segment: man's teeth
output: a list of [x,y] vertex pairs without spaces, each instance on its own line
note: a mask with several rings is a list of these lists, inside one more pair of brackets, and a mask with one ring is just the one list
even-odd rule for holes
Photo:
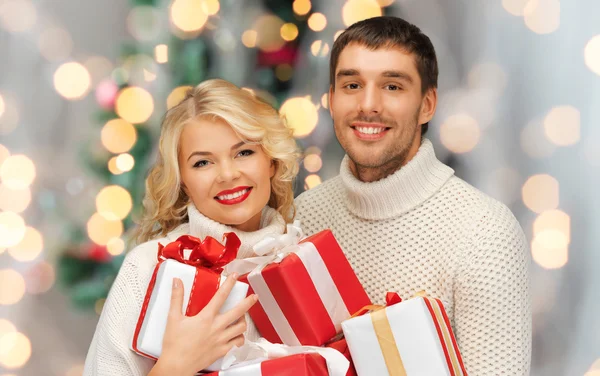
[[382,132],[386,129],[382,127],[356,127],[356,128],[360,133],[367,134],[377,134]]
[[236,193],[226,195],[218,196],[216,197],[220,200],[231,200],[239,197],[243,195],[248,192],[249,189],[244,189],[244,190],[236,192]]

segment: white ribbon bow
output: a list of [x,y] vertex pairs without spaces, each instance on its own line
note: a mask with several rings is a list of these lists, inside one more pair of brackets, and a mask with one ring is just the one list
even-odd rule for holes
[[232,366],[241,366],[254,363],[260,359],[275,359],[297,354],[306,353],[317,353],[323,357],[326,361],[329,375],[334,376],[345,376],[349,368],[349,361],[342,353],[335,349],[322,347],[308,346],[288,346],[281,344],[274,344],[261,337],[257,342],[252,342],[248,341],[241,347],[234,347],[224,356],[222,364],[222,370],[226,370]]
[[236,273],[242,275],[254,271],[262,270],[267,265],[271,263],[279,263],[289,254],[298,250],[298,244],[303,237],[303,233],[300,225],[300,221],[296,220],[293,224],[287,224],[287,233],[276,236],[268,236],[254,245],[253,250],[259,256],[242,259],[235,259],[224,267],[225,272],[228,274]]

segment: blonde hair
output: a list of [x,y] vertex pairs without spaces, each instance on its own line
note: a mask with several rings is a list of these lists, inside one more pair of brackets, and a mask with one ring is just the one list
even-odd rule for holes
[[157,160],[146,180],[146,194],[143,201],[144,210],[137,233],[137,242],[141,243],[159,236],[163,236],[181,224],[187,222],[187,206],[190,200],[182,188],[178,159],[180,136],[185,125],[198,118],[221,119],[231,126],[236,133],[245,141],[259,144],[275,164],[275,173],[271,180],[271,194],[267,205],[277,210],[288,223],[293,221],[296,211],[293,201],[293,180],[297,174],[299,153],[292,131],[274,108],[253,95],[249,90],[241,89],[229,82],[219,79],[211,79],[203,82],[194,88],[189,90],[182,102],[167,111],[162,123]]

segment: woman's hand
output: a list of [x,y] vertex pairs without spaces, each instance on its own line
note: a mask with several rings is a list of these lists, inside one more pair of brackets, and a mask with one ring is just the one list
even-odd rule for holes
[[257,301],[256,295],[249,296],[232,309],[222,314],[219,311],[235,284],[238,277],[234,274],[229,276],[205,308],[193,317],[187,317],[182,312],[184,291],[181,279],[174,279],[169,315],[163,341],[162,353],[158,361],[148,376],[169,375],[192,375],[208,366],[226,354],[234,345],[241,346],[244,342],[243,334],[247,327],[244,315]]

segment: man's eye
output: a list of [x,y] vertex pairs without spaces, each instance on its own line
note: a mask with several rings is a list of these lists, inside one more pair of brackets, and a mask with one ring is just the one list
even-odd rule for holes
[[238,153],[238,156],[249,156],[255,153],[253,150],[247,149],[245,150],[243,150]]
[[192,166],[195,168],[203,167],[207,165],[208,163],[209,162],[205,160],[201,160],[197,162]]
[[346,88],[354,90],[359,88],[359,85],[355,83],[351,83],[344,86],[344,88]]
[[397,85],[391,84],[386,86],[390,91],[394,91],[401,90],[401,87]]

